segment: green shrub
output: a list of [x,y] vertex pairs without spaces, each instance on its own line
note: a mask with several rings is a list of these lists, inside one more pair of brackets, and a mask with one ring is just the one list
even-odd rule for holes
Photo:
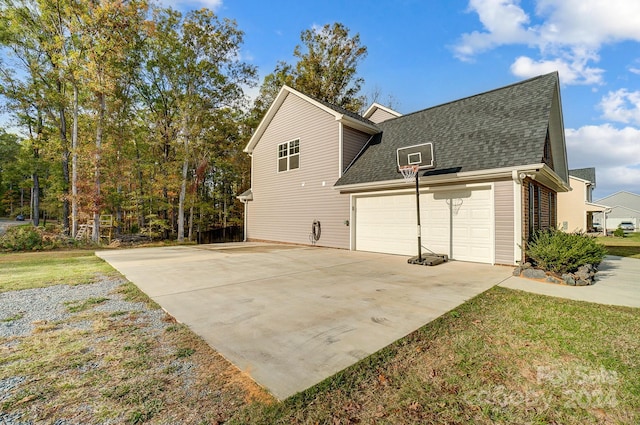
[[38,229],[29,224],[17,226],[7,229],[6,233],[0,237],[0,249],[7,251],[34,251],[43,249],[43,240],[42,235],[38,230]]
[[565,273],[573,273],[582,265],[590,264],[597,266],[602,260],[606,254],[606,250],[604,246],[596,242],[596,240],[583,233],[566,233],[556,229],[538,232],[526,246],[526,254],[535,264],[539,268],[560,274]]
[[75,246],[77,241],[67,237],[62,236],[58,231],[55,231],[56,227],[50,227],[46,229],[43,227],[34,227],[30,224],[25,224],[8,228],[5,234],[0,237],[0,251],[37,251],[53,249],[63,246]]
[[620,228],[616,228],[613,233],[614,236],[617,237],[625,237],[624,230]]

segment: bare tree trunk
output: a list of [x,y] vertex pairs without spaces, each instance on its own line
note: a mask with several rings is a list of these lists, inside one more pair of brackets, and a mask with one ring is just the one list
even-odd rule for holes
[[193,224],[194,208],[193,203],[190,207],[189,217],[188,236],[188,240],[191,241],[193,240]]
[[138,229],[141,230],[144,228],[145,224],[144,191],[144,186],[143,175],[141,167],[141,157],[139,148],[138,143],[134,140],[135,151],[136,155],[136,160],[135,164],[139,187],[137,197],[137,217]]
[[78,190],[77,186],[78,174],[78,123],[79,109],[78,88],[76,83],[74,81],[73,88],[73,121],[71,146],[72,156],[71,198],[71,236],[75,237],[78,230]]
[[178,215],[178,233],[177,242],[184,242],[184,206],[186,195],[186,188],[188,171],[189,157],[189,143],[187,131],[187,114],[185,113],[182,124],[181,135],[183,139],[184,153],[184,157],[182,169],[182,174],[181,187],[179,196]]
[[40,210],[39,208],[40,196],[39,177],[36,171],[32,175],[32,185],[33,183],[32,190],[32,221],[34,226],[39,226],[40,216],[39,218]]
[[[33,147],[34,168],[32,174],[32,195],[31,199],[32,211],[32,221],[34,226],[39,226],[40,204],[39,168],[39,147]],[[43,119],[40,111],[38,111],[36,134],[37,140],[41,140],[43,136]]]
[[[70,213],[69,192],[69,149],[67,135],[67,124],[66,120],[65,107],[61,106],[59,110],[59,129],[62,148],[62,162],[63,186],[62,190],[63,194],[62,216],[63,233],[68,235],[70,231],[70,226],[69,217]],[[58,91],[62,96],[64,93],[64,89],[61,81],[58,81]]]
[[96,132],[96,151],[95,156],[94,185],[93,228],[92,240],[96,243],[100,243],[100,225],[101,195],[101,178],[100,173],[101,163],[101,151],[103,132],[104,119],[106,108],[106,97],[104,93],[98,93],[99,106],[98,121]]

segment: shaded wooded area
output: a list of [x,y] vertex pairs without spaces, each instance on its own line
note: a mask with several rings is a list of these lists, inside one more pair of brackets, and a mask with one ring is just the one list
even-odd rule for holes
[[[352,37],[341,23],[301,32],[304,47],[296,46],[297,65],[278,64],[274,72],[266,77],[257,101],[248,100],[246,91],[257,84],[257,70],[240,58],[244,34],[232,20],[220,18],[207,8],[187,13],[153,7],[142,0],[110,0],[97,2],[86,0],[0,0],[0,45],[4,54],[0,66],[0,94],[5,112],[11,115],[10,126],[19,136],[0,130],[0,215],[23,215],[37,226],[49,218],[60,223],[64,233],[73,237],[86,228],[94,241],[98,241],[107,216],[116,233],[144,233],[162,238],[195,239],[195,234],[242,224],[243,207],[235,197],[250,186],[250,159],[242,150],[281,85],[286,83],[322,99],[356,109],[365,104],[358,94],[363,79],[356,78],[356,65],[366,52],[357,35]],[[318,85],[329,74],[339,84]]]

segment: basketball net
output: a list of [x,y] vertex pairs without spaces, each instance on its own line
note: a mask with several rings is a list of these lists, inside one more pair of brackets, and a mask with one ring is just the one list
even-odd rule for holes
[[414,180],[419,168],[418,165],[408,165],[406,166],[400,167],[399,170],[401,173],[405,181],[411,184]]
[[456,198],[454,199],[447,199],[446,201],[449,206],[450,206],[452,211],[454,215],[457,215],[464,201],[460,198]]

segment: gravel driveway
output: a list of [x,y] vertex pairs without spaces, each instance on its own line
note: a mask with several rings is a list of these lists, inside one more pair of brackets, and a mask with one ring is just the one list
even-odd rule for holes
[[[166,315],[161,309],[150,309],[143,303],[125,301],[122,295],[113,291],[126,282],[122,279],[104,279],[92,284],[70,286],[64,285],[0,293],[0,360],[13,354],[19,346],[21,338],[30,336],[42,326],[54,326],[58,329],[71,329],[90,330],[93,322],[80,320],[70,320],[81,312],[70,312],[70,307],[79,305],[86,300],[104,300],[94,306],[91,311],[122,314],[126,312],[136,312],[138,322],[146,327],[150,333],[160,333],[167,327]],[[5,412],[2,403],[20,391],[24,384],[41,378],[37,376],[8,376],[0,379],[0,425],[22,425],[38,423],[22,416],[29,417],[28,412]],[[58,418],[53,424],[66,425],[83,423]],[[114,422],[107,421],[103,424]]]

